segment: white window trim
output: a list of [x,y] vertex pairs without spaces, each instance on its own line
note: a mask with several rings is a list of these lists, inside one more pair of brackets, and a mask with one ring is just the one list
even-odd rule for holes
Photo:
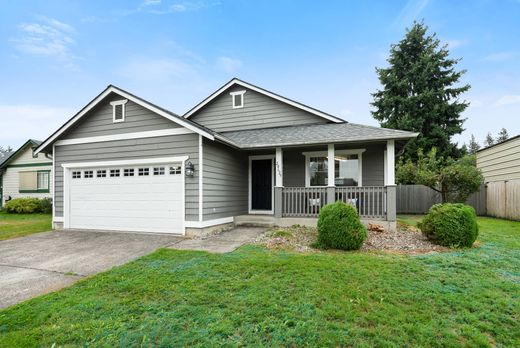
[[[248,214],[274,214],[274,198],[275,176],[274,164],[275,162],[275,155],[255,155],[249,156],[248,179]],[[253,210],[251,202],[252,198],[252,172],[251,168],[252,160],[260,160],[263,159],[271,159],[272,182],[271,205],[271,210]]]
[[[244,95],[246,92],[246,90],[243,90],[239,91],[231,92],[230,94],[232,98],[232,108],[235,109],[243,108],[244,106]],[[241,104],[240,106],[236,106],[235,103],[235,96],[236,96],[238,95],[240,96]]]
[[[126,99],[122,100],[119,100],[110,102],[113,108],[113,123],[120,123],[125,121],[125,104],[129,101]],[[117,106],[120,105],[122,106],[122,119],[118,120],[116,120],[116,106]]]
[[[305,152],[301,153],[305,156],[305,187],[328,187],[327,185],[313,186],[310,185],[310,175],[309,171],[310,159],[312,157],[323,157],[328,158],[328,150],[322,151]],[[335,150],[334,153],[340,155],[347,155],[354,154],[358,155],[359,164],[358,177],[358,187],[362,187],[362,154],[367,150],[363,148],[364,149],[355,149]]]

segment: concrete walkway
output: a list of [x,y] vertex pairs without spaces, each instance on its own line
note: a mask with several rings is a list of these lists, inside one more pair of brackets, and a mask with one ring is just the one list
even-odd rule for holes
[[0,309],[45,293],[51,292],[72,284],[80,279],[128,262],[153,251],[181,240],[181,237],[169,235],[129,233],[103,232],[69,230],[63,231],[46,232],[0,242]]
[[192,250],[205,251],[215,253],[226,253],[231,252],[243,245],[253,240],[268,228],[262,227],[251,227],[239,226],[225,232],[199,239],[185,239],[170,245],[169,248],[181,250]]

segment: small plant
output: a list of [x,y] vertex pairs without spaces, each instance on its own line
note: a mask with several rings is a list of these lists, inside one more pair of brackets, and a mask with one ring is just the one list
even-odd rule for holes
[[52,200],[49,198],[40,199],[36,198],[17,198],[6,202],[5,207],[5,211],[8,213],[22,214],[43,213],[48,214],[52,212]]
[[471,247],[475,241],[478,235],[478,228],[475,210],[470,206],[463,204],[457,204],[448,203],[444,204],[438,204],[431,207],[427,215],[418,225],[427,238],[440,245],[450,247]]
[[367,231],[365,227],[361,222],[356,208],[343,202],[339,201],[325,206],[320,211],[318,222],[318,239],[316,245],[322,248],[348,250],[356,250],[360,248],[367,236]]

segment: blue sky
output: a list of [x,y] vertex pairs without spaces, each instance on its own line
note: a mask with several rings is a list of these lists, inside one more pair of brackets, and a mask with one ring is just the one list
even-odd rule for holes
[[370,113],[371,94],[379,87],[375,67],[385,67],[390,45],[400,40],[414,19],[422,19],[449,47],[453,58],[463,58],[458,68],[469,70],[462,81],[473,86],[464,98],[472,103],[464,114],[466,131],[455,140],[466,141],[472,132],[481,141],[489,130],[495,135],[501,127],[506,127],[512,136],[520,133],[520,8],[520,0],[468,1],[413,0],[409,1],[244,1],[209,0],[191,1],[145,0],[127,1],[48,1],[0,1],[0,146],[18,147],[28,138],[44,139],[109,84],[114,84],[173,111],[182,114],[234,76],[341,117],[352,122],[377,125]]

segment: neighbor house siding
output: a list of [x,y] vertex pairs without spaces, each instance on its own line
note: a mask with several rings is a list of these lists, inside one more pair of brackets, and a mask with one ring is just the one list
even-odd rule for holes
[[[350,149],[358,149],[362,148],[366,150],[362,155],[362,186],[384,186],[384,158],[385,144],[362,144],[355,146],[336,145],[335,150]],[[283,178],[284,186],[289,187],[305,187],[305,157],[302,152],[321,151],[327,151],[327,147],[314,148],[296,149],[287,149],[283,151],[283,167],[284,173]]]
[[113,108],[109,102],[124,99],[116,94],[112,93],[96,106],[75,125],[67,133],[62,139],[82,138],[87,137],[138,132],[149,131],[180,127],[179,125],[129,100],[125,105],[125,122],[113,123]]
[[477,167],[481,170],[485,180],[487,182],[510,180],[520,179],[520,137],[518,137],[506,142],[477,152]]
[[[191,120],[219,132],[249,129],[310,124],[323,123],[330,122],[323,118],[254,91],[240,86],[235,86],[228,89],[190,117]],[[230,92],[245,90],[244,99],[244,108],[233,109]]]
[[203,220],[210,220],[247,214],[248,210],[248,157],[242,151],[233,149],[225,145],[204,139],[203,146]]
[[185,210],[186,221],[197,221],[198,219],[198,139],[198,134],[185,134],[179,135],[138,139],[71,145],[55,146],[55,182],[56,186],[55,197],[55,213],[57,217],[63,217],[63,171],[62,164],[69,163],[133,159],[165,157],[184,156],[188,156],[190,161],[195,165],[195,174],[193,178],[186,178],[186,212]]
[[52,198],[52,179],[50,179],[49,193],[19,193],[19,173],[26,171],[51,171],[52,167],[52,159],[47,157],[41,153],[35,158],[33,155],[32,147],[28,146],[26,148],[7,164],[5,172],[2,177],[3,183],[3,194],[2,199],[4,204],[9,195],[12,199],[23,197],[48,198]]

